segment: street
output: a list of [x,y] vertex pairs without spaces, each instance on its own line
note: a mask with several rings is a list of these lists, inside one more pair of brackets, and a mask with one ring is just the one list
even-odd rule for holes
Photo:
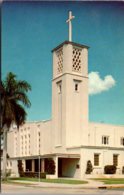
[[105,190],[97,189],[90,189],[74,188],[70,188],[66,189],[62,188],[56,188],[54,187],[50,188],[34,186],[25,185],[11,184],[2,184],[1,187],[2,188],[1,190],[3,195],[6,194],[32,194],[55,195],[53,194],[60,195],[64,195],[68,194],[77,195],[77,194],[84,195],[102,195],[100,194],[109,195],[124,195],[124,191],[120,189],[116,190],[111,190],[103,189]]

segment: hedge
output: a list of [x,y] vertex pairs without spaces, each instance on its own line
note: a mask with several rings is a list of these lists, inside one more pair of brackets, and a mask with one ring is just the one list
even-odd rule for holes
[[104,168],[104,173],[107,174],[115,174],[116,172],[116,166],[114,165],[106,165]]
[[[22,172],[20,175],[20,177],[26,177],[35,178],[39,178],[39,172],[32,172],[28,171],[30,172]],[[46,173],[44,172],[45,173],[40,172],[40,178],[46,178]]]

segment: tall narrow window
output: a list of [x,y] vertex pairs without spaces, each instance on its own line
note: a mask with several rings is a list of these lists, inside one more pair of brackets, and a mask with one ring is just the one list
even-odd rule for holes
[[74,90],[75,92],[79,92],[80,86],[81,81],[79,80],[75,80],[74,78]]
[[61,81],[57,83],[58,91],[58,93],[61,93],[62,91],[62,82]]
[[58,74],[62,73],[63,69],[63,50],[61,49],[59,49],[56,54],[57,54],[57,72]]
[[61,83],[59,86],[59,93],[61,93]]
[[124,146],[124,137],[121,137],[120,142],[121,145]]
[[78,91],[78,84],[76,82],[75,87],[75,91]]
[[114,154],[113,157],[113,165],[118,166],[118,154]]
[[94,154],[94,166],[99,166],[99,154]]
[[102,144],[107,145],[109,144],[109,136],[102,136]]
[[81,49],[77,48],[74,47],[73,49],[72,62],[72,71],[79,73],[81,73]]

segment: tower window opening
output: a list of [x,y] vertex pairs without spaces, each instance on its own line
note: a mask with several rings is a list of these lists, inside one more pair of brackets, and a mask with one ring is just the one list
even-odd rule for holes
[[79,73],[81,73],[81,49],[75,47],[73,48],[72,59],[72,71]]
[[63,69],[63,52],[62,48],[58,50],[57,53],[57,72],[58,74],[62,73]]
[[76,82],[75,87],[75,91],[78,91],[78,84]]
[[62,91],[62,83],[60,81],[58,84],[57,82],[58,92],[59,93],[63,92]]
[[61,85],[59,85],[59,93],[61,93]]
[[80,88],[80,86],[81,80],[75,80],[74,78],[74,90],[75,92],[79,92]]

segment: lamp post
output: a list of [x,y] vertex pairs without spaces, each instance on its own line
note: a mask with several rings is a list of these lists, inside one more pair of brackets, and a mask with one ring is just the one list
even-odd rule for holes
[[39,183],[40,181],[40,153],[39,156],[39,164],[38,162],[39,166]]

